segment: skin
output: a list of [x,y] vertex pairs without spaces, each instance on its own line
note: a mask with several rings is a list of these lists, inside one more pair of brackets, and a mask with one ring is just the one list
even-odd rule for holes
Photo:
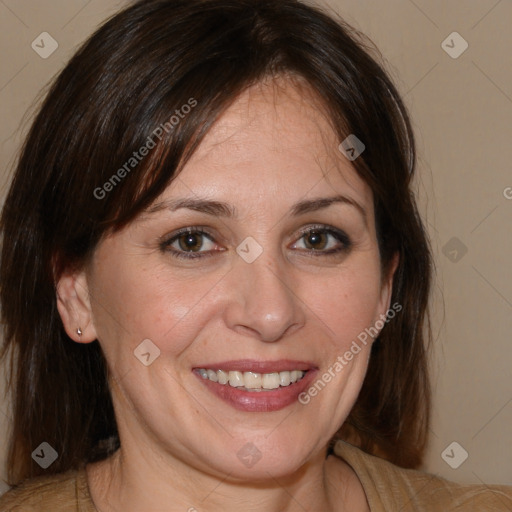
[[[340,457],[326,457],[326,444],[347,417],[359,393],[367,369],[370,343],[307,405],[297,403],[272,413],[238,411],[211,393],[191,371],[201,363],[240,359],[299,359],[316,363],[320,375],[348,350],[355,337],[388,311],[396,258],[387,275],[382,275],[375,228],[372,192],[337,148],[339,143],[313,94],[290,80],[283,78],[255,85],[242,94],[212,128],[192,158],[155,203],[180,198],[202,198],[225,202],[237,211],[232,219],[186,209],[146,212],[117,234],[103,238],[87,268],[61,276],[58,285],[58,308],[68,335],[77,342],[88,343],[98,338],[111,370],[111,388],[122,447],[110,459],[86,466],[90,491],[96,506],[104,512],[154,510],[226,512],[243,510],[273,512],[312,510],[334,511],[369,510],[363,489],[353,470]],[[202,226],[212,239],[197,237],[194,248],[209,256],[188,260],[178,258],[160,245],[180,228]],[[296,216],[290,210],[298,201],[343,195],[363,210],[349,203],[338,203]],[[146,367],[132,353],[143,339],[150,339],[160,350],[160,356]],[[332,235],[311,238],[300,229],[321,225],[344,231],[352,243],[348,248]],[[253,237],[264,251],[253,263],[246,263],[235,250],[246,237]],[[253,467],[246,467],[236,453],[250,441],[263,455]],[[325,254],[332,247],[345,249],[335,254]],[[170,246],[180,251],[179,239]]]

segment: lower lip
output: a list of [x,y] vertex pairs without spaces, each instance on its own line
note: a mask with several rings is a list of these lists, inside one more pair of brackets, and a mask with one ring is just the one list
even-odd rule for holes
[[228,384],[224,385],[216,383],[208,379],[201,377],[198,373],[194,372],[197,376],[210,391],[236,409],[248,412],[268,412],[280,410],[298,401],[298,396],[308,388],[317,370],[308,370],[301,380],[288,386],[278,388],[274,390],[255,392],[241,390],[233,387]]

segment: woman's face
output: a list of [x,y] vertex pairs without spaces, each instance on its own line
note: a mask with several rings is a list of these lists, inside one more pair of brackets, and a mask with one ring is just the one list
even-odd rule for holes
[[[74,278],[78,296],[85,297],[77,315],[90,314],[81,342],[98,338],[112,373],[111,387],[124,454],[158,463],[166,458],[221,478],[264,478],[292,473],[320,452],[347,417],[362,385],[371,346],[357,341],[359,335],[387,314],[392,279],[381,275],[371,191],[338,148],[339,142],[313,99],[284,80],[278,87],[270,83],[249,88],[219,119],[186,166],[153,206],[126,228],[101,242],[88,269]],[[349,361],[345,355],[356,341],[361,349]],[[327,371],[329,375],[311,396],[309,390]],[[68,332],[76,330],[78,319],[65,321]]]

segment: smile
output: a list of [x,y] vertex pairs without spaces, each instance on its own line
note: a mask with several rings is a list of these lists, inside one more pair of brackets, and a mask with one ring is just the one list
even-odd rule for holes
[[207,392],[212,394],[231,407],[244,412],[268,412],[280,410],[298,403],[298,396],[310,386],[318,372],[318,366],[312,362],[283,359],[270,361],[264,361],[252,359],[226,361],[211,363],[204,362],[192,369],[195,376],[204,386]]
[[306,372],[301,370],[297,370],[266,373],[259,373],[248,371],[244,372],[236,371],[229,371],[210,369],[197,369],[197,373],[204,379],[223,385],[247,391],[254,391],[258,392],[278,389],[281,387],[286,387],[299,381],[303,378]]

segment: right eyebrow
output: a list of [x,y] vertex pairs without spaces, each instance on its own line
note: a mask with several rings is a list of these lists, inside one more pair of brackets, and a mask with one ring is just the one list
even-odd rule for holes
[[167,209],[173,212],[183,208],[189,209],[214,216],[223,217],[236,217],[237,215],[236,208],[228,204],[223,202],[204,199],[186,198],[179,199],[170,199],[162,201],[147,209],[146,212],[150,214],[158,212]]

